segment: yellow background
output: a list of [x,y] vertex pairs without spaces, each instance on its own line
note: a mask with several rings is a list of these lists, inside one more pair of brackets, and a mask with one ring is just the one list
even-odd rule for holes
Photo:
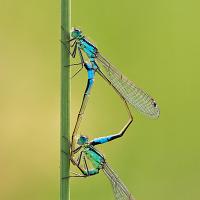
[[[200,173],[199,117],[200,107],[199,81],[200,65],[200,49],[199,2],[194,0],[140,1],[77,0],[72,2],[72,26],[81,28],[91,41],[95,43],[103,54],[125,74],[154,97],[157,101],[162,114],[158,120],[151,120],[139,114],[133,108],[134,122],[124,137],[109,144],[102,145],[99,149],[104,153],[108,162],[138,200],[178,200],[199,199]],[[0,200],[52,200],[59,199],[59,135],[60,81],[60,1],[21,0],[17,1],[11,1],[1,0],[0,19],[0,126]],[[92,138],[109,134],[117,133],[127,120],[127,114],[120,100],[109,87],[97,75],[91,96],[80,131]],[[82,199],[108,200],[113,198],[110,183],[102,173],[98,176],[85,179],[71,179],[71,199],[75,200]],[[72,80],[71,118],[73,127],[80,104],[87,78],[86,71],[83,71]],[[73,69],[72,74],[77,70]]]

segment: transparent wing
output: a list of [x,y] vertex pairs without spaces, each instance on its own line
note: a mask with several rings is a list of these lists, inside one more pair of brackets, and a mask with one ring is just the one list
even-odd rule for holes
[[154,99],[141,89],[138,87],[118,70],[105,59],[100,53],[97,53],[97,59],[102,63],[106,70],[106,75],[105,75],[112,85],[120,94],[127,102],[134,106],[137,110],[146,115],[152,118],[158,118],[160,112],[158,106],[155,101]]
[[115,173],[108,165],[106,162],[105,162],[102,169],[103,171],[110,181],[113,189],[114,195],[116,200],[135,200],[132,196],[131,194],[126,187]]

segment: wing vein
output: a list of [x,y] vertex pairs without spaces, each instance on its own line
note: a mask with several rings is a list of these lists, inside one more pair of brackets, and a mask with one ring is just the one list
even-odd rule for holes
[[138,87],[137,88],[136,84],[131,81],[125,76],[116,68],[99,53],[97,55],[97,60],[105,67],[106,75],[104,74],[106,77],[110,82],[117,90],[126,101],[132,105],[139,111],[144,114],[152,118],[157,118],[159,115],[159,109],[154,99],[144,91]]

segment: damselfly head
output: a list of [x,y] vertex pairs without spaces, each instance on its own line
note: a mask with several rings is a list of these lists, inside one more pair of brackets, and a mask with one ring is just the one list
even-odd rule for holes
[[78,38],[83,36],[81,31],[79,29],[75,28],[73,28],[71,32],[71,37],[74,38]]
[[83,145],[87,143],[88,143],[88,137],[86,136],[81,135],[78,140],[77,142],[78,143],[76,144]]

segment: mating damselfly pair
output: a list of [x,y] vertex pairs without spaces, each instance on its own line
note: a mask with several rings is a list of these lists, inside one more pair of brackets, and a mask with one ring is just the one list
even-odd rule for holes
[[[67,67],[81,65],[81,69],[79,71],[84,68],[87,70],[88,78],[87,85],[84,94],[82,102],[78,115],[74,129],[72,135],[70,146],[70,159],[73,164],[79,169],[82,174],[75,173],[75,177],[88,177],[99,173],[100,170],[102,170],[110,180],[116,200],[132,200],[134,199],[131,194],[126,187],[114,172],[109,166],[106,161],[105,157],[93,146],[100,144],[108,142],[123,136],[127,129],[133,121],[133,117],[128,104],[132,105],[139,111],[147,116],[154,118],[158,118],[159,114],[159,109],[154,99],[141,89],[138,87],[126,77],[105,58],[99,51],[96,46],[89,42],[89,41],[79,29],[73,29],[71,32],[71,39],[67,39],[67,33],[65,34],[66,38],[65,41],[61,41],[66,47],[67,52],[74,58],[78,55],[80,59],[80,62],[71,64]],[[129,117],[128,121],[118,134],[111,135],[94,139],[91,141],[85,136],[81,136],[77,139],[79,127],[87,104],[96,73],[100,75],[114,90],[119,96],[123,102],[127,110]],[[69,42],[70,49],[67,48]],[[65,31],[63,27],[62,26],[62,31]],[[85,59],[86,56],[87,62]],[[90,165],[87,163],[90,162]]]

